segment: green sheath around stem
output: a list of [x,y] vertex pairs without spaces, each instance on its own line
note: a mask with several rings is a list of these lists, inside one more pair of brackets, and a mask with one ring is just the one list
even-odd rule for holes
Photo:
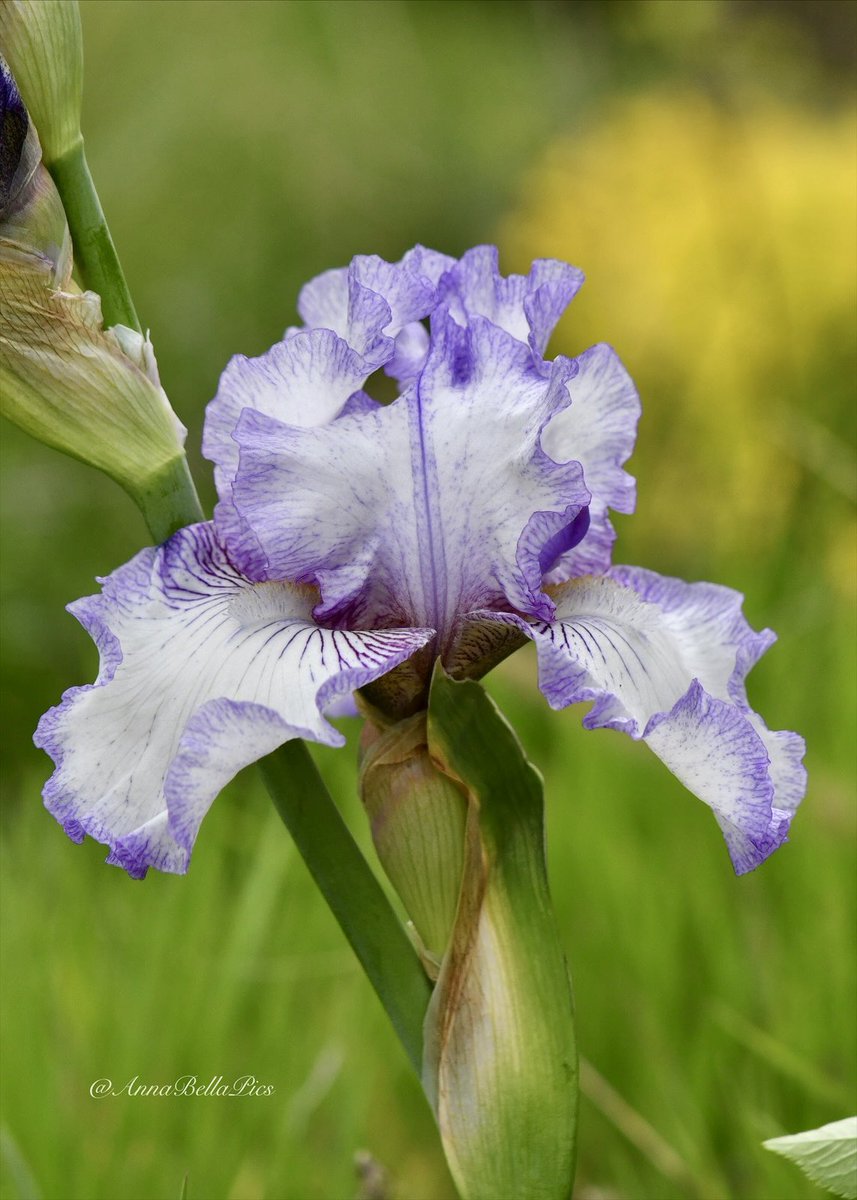
[[426,1018],[423,1083],[435,1112],[449,1165],[463,1200],[570,1200],[574,1176],[579,1082],[573,1004],[569,976],[550,901],[544,851],[544,807],[541,776],[528,761],[512,729],[478,682],[454,682],[436,665],[428,709],[428,746],[434,762],[465,789],[469,798],[463,878],[455,924]]

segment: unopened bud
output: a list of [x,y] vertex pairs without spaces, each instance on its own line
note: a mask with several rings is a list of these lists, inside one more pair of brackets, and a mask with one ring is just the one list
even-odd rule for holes
[[135,331],[117,327],[104,330],[98,295],[53,288],[53,266],[45,257],[18,244],[0,239],[0,394],[3,415],[40,440],[106,472],[137,499],[159,488],[170,491],[172,474],[186,472],[183,445],[185,430],[175,415],[159,382],[150,343]]
[[22,185],[22,178],[36,164],[30,160],[32,155],[24,155],[28,129],[30,124],[27,112],[11,72],[0,56],[0,210],[6,208],[15,192],[19,191]]
[[75,0],[0,0],[0,51],[11,69],[30,116],[36,127],[46,163],[51,164],[74,148],[81,138],[80,128],[83,66],[81,29],[78,6]]
[[55,286],[64,286],[69,279],[72,264],[71,243],[63,206],[53,181],[41,162],[41,151],[37,136],[10,71],[0,58],[0,242],[39,254],[53,265],[51,282]]
[[435,977],[454,923],[462,879],[467,802],[462,788],[432,763],[426,742],[426,723],[424,712],[383,730],[368,722],[364,731],[360,780],[361,796],[370,821],[374,844],[383,868],[395,888],[420,939],[424,965],[431,976]]

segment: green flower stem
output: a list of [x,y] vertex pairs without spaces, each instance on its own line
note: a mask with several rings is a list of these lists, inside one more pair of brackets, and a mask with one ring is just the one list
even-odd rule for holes
[[416,1072],[420,1074],[422,1061],[423,1023],[432,989],[408,937],[377,880],[360,851],[320,777],[305,745],[296,740],[288,742],[261,762],[261,770],[278,811],[298,847],[312,875],[340,925],[383,1004]]
[[147,526],[155,542],[162,543],[184,526],[206,520],[191,475],[185,454],[180,454],[133,492],[132,497],[142,512]]
[[85,288],[100,294],[105,327],[120,324],[141,332],[141,328],[87,163],[82,137],[73,147],[61,157],[46,163],[62,199],[71,232],[75,263]]

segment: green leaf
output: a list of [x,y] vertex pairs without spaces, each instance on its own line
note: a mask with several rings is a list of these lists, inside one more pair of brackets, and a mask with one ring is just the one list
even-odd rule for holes
[[523,1200],[568,1200],[573,1184],[578,1094],[578,1071],[570,982],[550,902],[545,865],[542,782],[512,730],[480,685],[472,681],[454,682],[438,666],[432,685],[428,717],[429,752],[440,768],[463,786],[469,798],[463,880],[456,921],[426,1019],[424,1084],[436,1114],[450,1168],[464,1200],[494,1200],[501,1195]]
[[763,1141],[764,1147],[796,1163],[812,1181],[846,1200],[857,1200],[857,1117],[851,1117],[811,1130]]

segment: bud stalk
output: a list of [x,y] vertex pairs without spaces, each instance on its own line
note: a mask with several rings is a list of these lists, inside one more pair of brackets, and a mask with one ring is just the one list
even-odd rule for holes
[[72,237],[75,264],[85,288],[100,295],[104,321],[107,327],[119,325],[141,332],[141,327],[87,163],[83,141],[81,137],[66,153],[49,164],[50,171],[62,198]]

